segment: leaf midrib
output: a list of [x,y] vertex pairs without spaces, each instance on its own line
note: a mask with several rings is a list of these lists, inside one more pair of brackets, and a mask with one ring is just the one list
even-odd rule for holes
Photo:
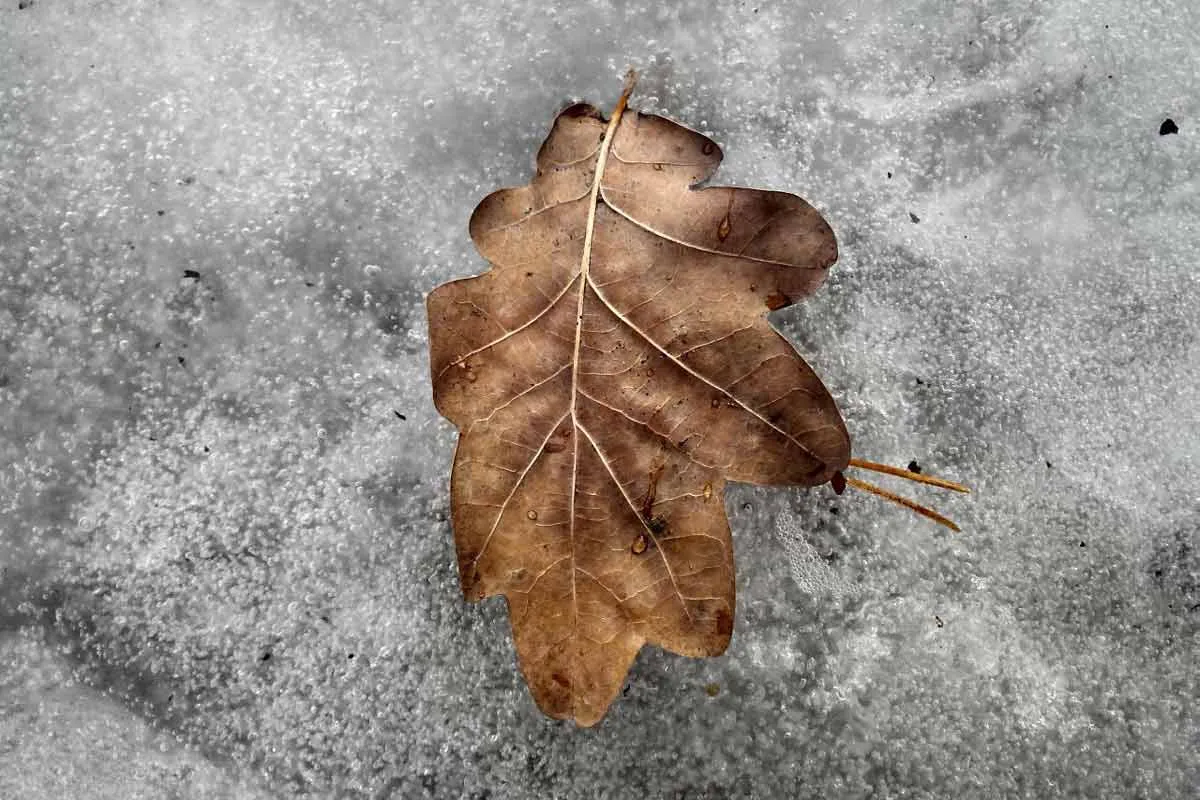
[[604,131],[593,177],[581,261],[575,324],[575,333],[571,366],[572,372],[570,411],[573,428],[572,442],[573,450],[568,512],[572,629],[572,642],[570,659],[572,680],[570,697],[572,717],[578,717],[577,700],[578,694],[574,679],[579,678],[579,615],[575,537],[575,510],[579,463],[579,441],[582,428],[577,413],[579,390],[580,354],[583,332],[584,305],[589,283],[589,272],[597,211],[600,198],[602,180],[608,157],[632,87],[628,82]]

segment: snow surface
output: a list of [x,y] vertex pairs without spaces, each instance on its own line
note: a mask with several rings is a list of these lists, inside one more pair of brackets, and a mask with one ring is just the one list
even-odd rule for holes
[[[857,2],[420,2],[7,0],[0,12],[0,797],[732,798],[975,797],[1183,798],[1200,792],[1197,658],[1200,621],[1200,222],[1200,11],[1191,0],[861,0]],[[503,603],[464,604],[457,586],[446,494],[454,434],[430,404],[423,296],[433,285],[483,269],[465,230],[473,206],[493,188],[524,182],[554,112],[577,98],[610,105],[630,63],[643,75],[633,104],[708,131],[728,154],[718,181],[795,191],[820,207],[839,235],[842,257],[823,291],[777,318],[844,407],[856,454],[969,482],[970,498],[912,490],[964,526],[959,536],[864,494],[735,487],[728,498],[739,568],[736,633],[725,657],[696,661],[646,649],[605,722],[590,731],[542,718],[517,674]]]

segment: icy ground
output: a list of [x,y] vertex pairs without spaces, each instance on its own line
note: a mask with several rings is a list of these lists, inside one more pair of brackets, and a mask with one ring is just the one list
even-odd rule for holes
[[[931,0],[505,3],[280,0],[5,0],[0,13],[0,798],[1029,797],[1184,798],[1200,793],[1197,644],[1200,610],[1200,13],[1192,0]],[[823,291],[777,318],[844,407],[857,455],[943,474],[974,486],[969,499],[915,491],[964,526],[958,536],[866,495],[737,487],[728,498],[740,569],[736,633],[725,657],[694,661],[647,649],[606,721],[586,732],[540,716],[517,674],[502,602],[465,606],[458,591],[446,505],[453,434],[429,400],[423,294],[438,283],[483,269],[465,231],[474,204],[492,188],[524,182],[554,112],[576,98],[611,104],[628,63],[643,74],[635,103],[709,132],[728,153],[718,181],[796,191],[822,209],[840,237],[842,258]]]

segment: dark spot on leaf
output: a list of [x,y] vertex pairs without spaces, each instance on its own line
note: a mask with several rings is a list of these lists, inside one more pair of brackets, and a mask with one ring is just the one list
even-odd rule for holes
[[590,116],[598,119],[602,118],[597,109],[590,105],[585,103],[576,103],[565,109],[561,112],[561,116],[573,118],[584,117]]
[[717,234],[719,241],[724,242],[730,233],[731,231],[731,224],[728,213],[727,213],[718,226]]
[[561,673],[556,671],[551,674],[552,681],[556,684],[563,687],[568,687],[570,684],[569,679]]
[[657,516],[652,518],[647,522],[647,526],[653,534],[657,535],[663,532],[667,529],[668,525],[667,521],[662,516]]
[[716,626],[718,634],[723,637],[727,637],[732,634],[733,626],[733,616],[727,608],[722,607],[716,611]]
[[652,518],[652,512],[655,501],[657,488],[657,484],[665,467],[664,463],[659,463],[651,467],[648,476],[648,483],[646,491],[643,497],[641,508],[641,514],[643,518],[648,519]]
[[1159,135],[1162,136],[1174,134],[1178,134],[1179,130],[1178,126],[1171,118],[1167,118],[1161,125],[1159,131]]
[[714,151],[714,144],[710,141],[706,141],[702,147],[702,153],[705,155],[711,155]]
[[765,302],[767,308],[773,311],[788,305],[792,301],[785,295],[778,292],[774,292],[766,297]]

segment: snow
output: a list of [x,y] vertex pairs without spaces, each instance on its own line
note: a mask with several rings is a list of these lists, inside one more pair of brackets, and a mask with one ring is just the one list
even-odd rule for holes
[[[1189,3],[1062,0],[663,3],[195,2],[12,1],[0,11],[0,748],[0,797],[1184,797],[1199,788],[1196,640],[1200,611],[1200,314],[1198,11]],[[971,497],[903,486],[962,525],[959,535],[863,494],[736,486],[727,499],[737,550],[739,602],[733,643],[725,657],[697,661],[646,649],[605,722],[586,732],[541,717],[517,674],[503,603],[464,604],[457,585],[447,503],[454,435],[429,400],[423,296],[433,285],[483,269],[466,233],[467,216],[487,191],[524,181],[554,112],[574,100],[613,103],[628,64],[642,73],[633,107],[665,114],[713,135],[727,154],[718,182],[790,190],[818,205],[838,233],[842,256],[822,292],[775,318],[840,400],[858,455],[968,482]]]

